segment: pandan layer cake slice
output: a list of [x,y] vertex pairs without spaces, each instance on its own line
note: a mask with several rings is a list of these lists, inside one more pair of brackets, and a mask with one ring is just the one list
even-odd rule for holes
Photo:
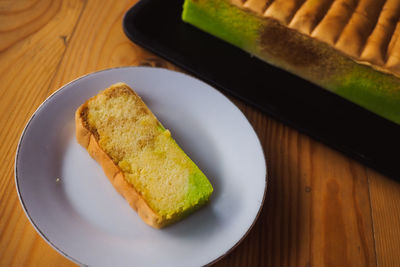
[[387,119],[400,124],[400,0],[185,0],[182,16],[183,20],[244,50],[271,64],[304,78],[337,94]]
[[206,177],[196,165],[183,151],[173,139],[169,130],[165,129],[136,93],[127,85],[123,83],[116,83],[89,100],[77,109],[75,116],[76,126],[76,136],[79,143],[86,148],[92,157],[101,164],[105,173],[115,188],[129,203],[146,223],[155,228],[160,228],[180,219],[202,206],[207,202],[213,190],[212,186]]

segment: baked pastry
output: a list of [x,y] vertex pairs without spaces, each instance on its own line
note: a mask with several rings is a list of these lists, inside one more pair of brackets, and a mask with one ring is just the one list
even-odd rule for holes
[[183,20],[238,47],[243,49],[269,63],[304,78],[396,123],[400,124],[400,0],[185,0],[182,16]]
[[182,218],[203,205],[207,202],[213,190],[212,186],[206,177],[196,165],[183,151],[172,138],[170,131],[165,129],[137,94],[128,85],[118,82],[87,101],[77,109],[75,116],[77,140],[102,167],[106,175],[115,188],[129,203],[146,223],[155,228],[163,227]]

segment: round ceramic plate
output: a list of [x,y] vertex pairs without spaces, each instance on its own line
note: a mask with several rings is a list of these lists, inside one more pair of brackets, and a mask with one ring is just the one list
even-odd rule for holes
[[[34,227],[47,242],[62,254],[80,265],[97,266],[199,266],[216,261],[242,240],[255,221],[262,205],[266,188],[266,167],[262,147],[252,127],[238,108],[219,92],[206,84],[187,75],[162,69],[139,67],[125,67],[106,70],[87,75],[66,85],[49,97],[33,115],[22,134],[17,150],[15,166],[16,185],[22,206]],[[162,230],[153,229],[145,224],[111,185],[100,167],[76,141],[74,133],[74,112],[86,100],[116,82],[125,82],[135,90],[173,136],[178,143],[206,174],[215,189],[208,205],[181,221]]]

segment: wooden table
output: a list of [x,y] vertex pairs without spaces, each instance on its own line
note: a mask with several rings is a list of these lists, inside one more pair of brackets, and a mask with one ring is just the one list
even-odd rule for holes
[[[257,222],[243,242],[227,256],[218,262],[217,266],[400,266],[400,184],[317,142],[237,100],[233,99],[254,127],[263,145],[269,170],[268,192],[263,209]],[[40,238],[25,216],[18,199],[14,181],[14,157],[20,134],[31,115],[44,99],[64,84],[80,76],[91,72],[117,66],[148,65],[178,70],[174,66],[130,42],[123,33],[121,23],[125,11],[134,4],[135,0],[110,1],[106,0],[0,0],[0,156],[2,164],[0,169],[0,266],[73,266],[74,264],[59,254]]]

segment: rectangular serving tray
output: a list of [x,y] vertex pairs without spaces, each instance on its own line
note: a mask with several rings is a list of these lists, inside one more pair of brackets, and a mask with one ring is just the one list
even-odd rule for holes
[[183,0],[141,0],[126,13],[123,22],[123,26],[125,33],[130,40],[171,62],[219,90],[236,97],[284,123],[338,150],[372,168],[395,179],[400,181],[400,166],[397,154],[400,150],[400,126],[307,81],[268,64],[231,45],[208,34],[182,21],[181,16]]

